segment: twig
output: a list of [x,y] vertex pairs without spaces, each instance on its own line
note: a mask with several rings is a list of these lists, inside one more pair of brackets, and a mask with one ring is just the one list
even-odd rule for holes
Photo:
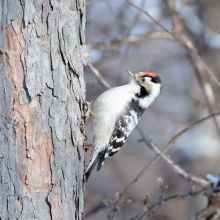
[[104,79],[97,69],[93,66],[91,62],[88,62],[87,65],[92,71],[96,76],[102,85],[103,85],[107,88],[110,89],[111,88],[107,81]]
[[159,32],[153,32],[142,35],[130,35],[120,39],[111,41],[112,42],[104,43],[92,44],[88,44],[92,49],[96,49],[101,51],[118,50],[118,46],[121,45],[127,45],[143,41],[147,39],[163,39],[174,40],[172,36],[169,34],[165,32],[161,32],[157,31]]
[[195,49],[196,48],[190,47],[193,45],[191,44],[186,44],[181,38],[176,36],[175,34],[171,32],[162,25],[157,21],[146,11],[145,11],[134,4],[128,0],[125,0],[126,2],[132,6],[145,14],[153,21],[159,26],[166,32],[168,33],[183,46],[188,50],[190,54],[200,61],[208,73],[213,79],[218,86],[220,87],[220,83],[216,76],[214,74],[205,63],[199,55]]
[[[205,179],[198,177],[195,176],[186,172],[185,170],[178,165],[173,162],[171,158],[170,158],[165,155],[161,155],[161,156],[171,167],[174,171],[174,172],[178,174],[182,177],[189,181],[191,181],[196,184],[200,185],[202,187],[206,187],[211,184],[210,183],[210,182]],[[159,156],[162,152],[150,138],[148,138],[143,130],[143,128],[139,125],[137,125],[137,128],[145,143],[147,145],[156,153],[157,153]]]
[[188,194],[182,195],[173,195],[163,199],[154,204],[147,208],[148,209],[143,210],[132,218],[130,219],[133,220],[139,220],[143,218],[143,216],[147,214],[148,216],[159,207],[165,204],[176,201],[185,199],[189,197],[192,197],[197,196],[203,193],[208,189],[206,188],[199,190],[195,192],[190,191]]

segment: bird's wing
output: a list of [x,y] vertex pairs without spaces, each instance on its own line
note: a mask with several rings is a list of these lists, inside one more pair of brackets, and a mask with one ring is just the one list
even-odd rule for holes
[[131,131],[132,131],[137,124],[139,119],[140,119],[140,115],[139,115],[134,111],[129,111],[131,112],[126,112],[126,114],[122,115],[116,122],[114,130],[111,137],[106,151],[104,157],[101,158],[98,165],[97,170],[99,170],[104,163],[108,158],[110,158],[116,154],[120,149],[126,140]]

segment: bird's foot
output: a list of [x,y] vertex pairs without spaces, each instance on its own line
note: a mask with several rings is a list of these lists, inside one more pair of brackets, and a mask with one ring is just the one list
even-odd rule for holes
[[93,144],[85,144],[84,146],[84,150],[87,152],[89,149],[93,147]]
[[83,103],[83,107],[84,115],[83,117],[86,119],[90,118],[90,116],[94,116],[95,115],[93,111],[92,113],[91,107],[92,101],[90,102],[86,101]]

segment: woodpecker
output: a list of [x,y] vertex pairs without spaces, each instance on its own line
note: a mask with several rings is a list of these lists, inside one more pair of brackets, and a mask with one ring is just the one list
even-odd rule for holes
[[133,73],[127,70],[131,78],[130,84],[110,89],[103,93],[95,100],[92,119],[92,129],[94,142],[94,146],[92,151],[91,158],[86,168],[85,173],[86,181],[87,181],[91,173],[97,162],[98,162],[97,170],[100,170],[101,167],[107,159],[115,155],[120,149],[126,140],[128,136],[137,124],[143,113],[155,100],[159,95],[161,91],[161,78],[157,74],[150,72],[143,72]]

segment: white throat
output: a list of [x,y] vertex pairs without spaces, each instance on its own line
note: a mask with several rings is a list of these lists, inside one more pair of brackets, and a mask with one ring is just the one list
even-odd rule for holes
[[140,99],[139,100],[140,107],[144,108],[142,109],[147,109],[155,100],[159,95],[161,91],[161,84],[154,84],[153,87],[152,91],[150,91],[150,95]]

